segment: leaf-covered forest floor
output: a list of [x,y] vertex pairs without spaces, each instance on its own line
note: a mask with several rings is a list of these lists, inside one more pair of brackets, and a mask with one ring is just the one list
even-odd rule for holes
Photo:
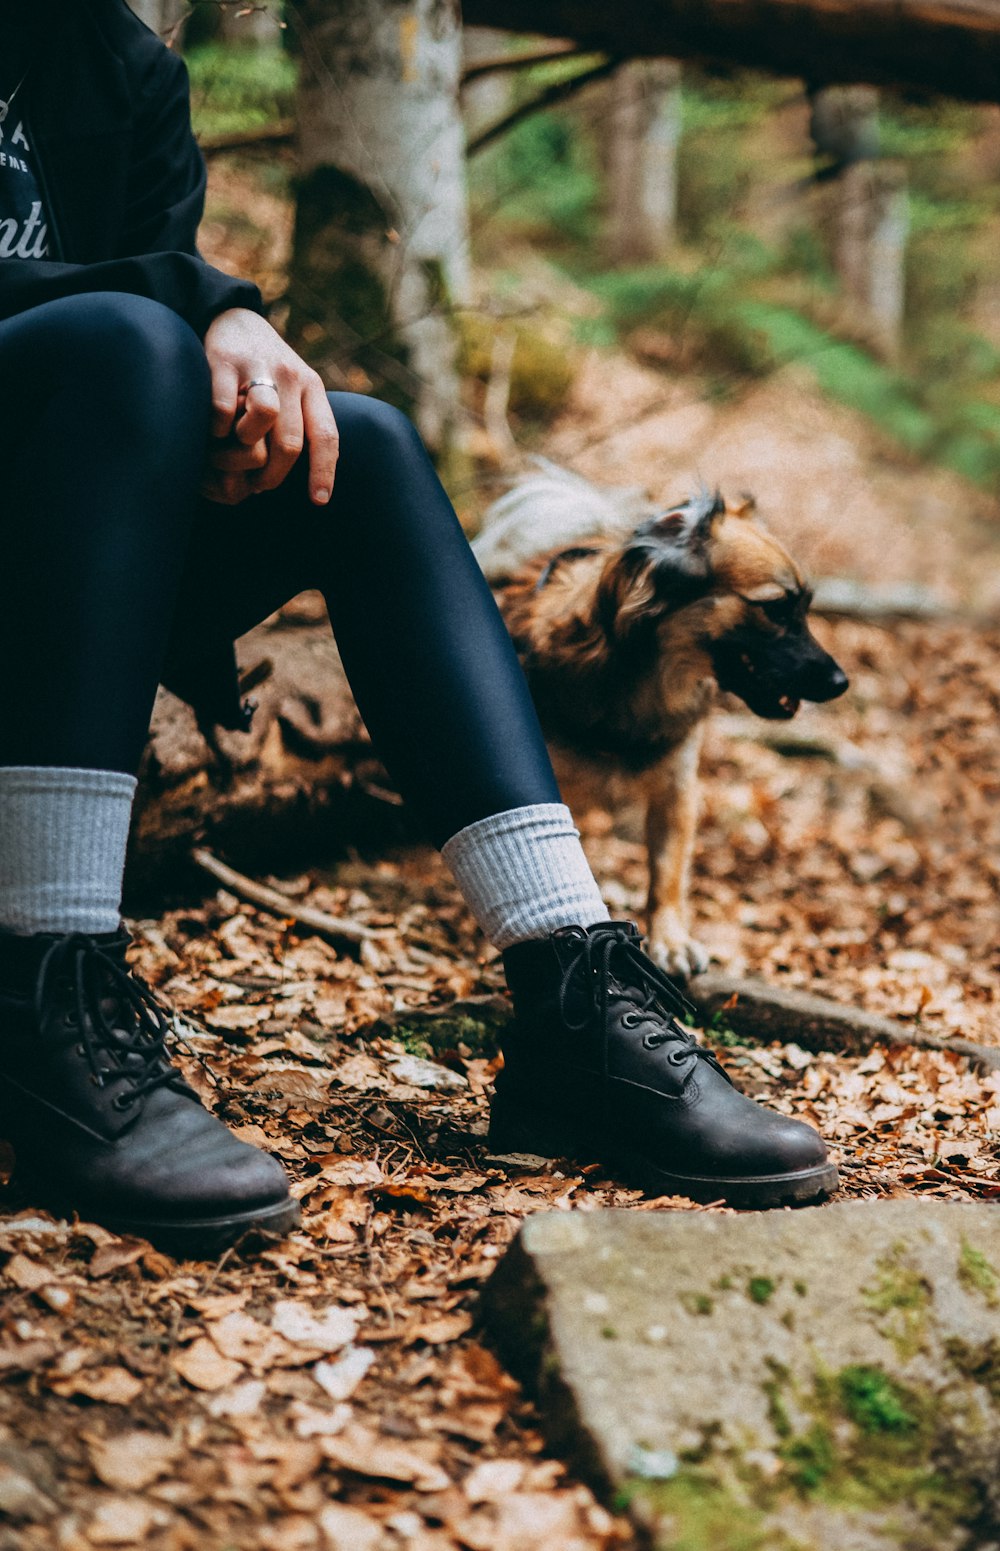
[[[704,1210],[682,1200],[644,1201],[596,1167],[492,1162],[484,1142],[503,980],[434,852],[416,845],[379,854],[354,853],[278,882],[285,892],[383,932],[352,955],[221,892],[134,922],[138,968],[192,1026],[184,1068],[242,1136],[276,1151],[293,1173],[304,1224],[284,1243],[215,1264],[181,1263],[86,1224],[57,1224],[11,1192],[0,1226],[3,1298],[0,1357],[0,1551],[82,1551],[99,1545],[199,1551],[588,1551],[629,1543],[628,1531],[546,1452],[534,1408],[503,1371],[476,1322],[476,1293],[528,1212],[627,1204],[637,1210]],[[793,730],[812,735],[811,754],[769,747],[734,703],[710,734],[694,899],[698,933],[728,967],[815,989],[927,1029],[1000,1044],[1000,632],[963,617],[927,624],[819,624],[853,681],[842,702],[802,713]],[[728,488],[754,485],[766,513],[818,572],[850,572],[868,581],[920,580],[960,609],[993,605],[999,532],[989,504],[955,479],[901,461],[858,420],[780,379],[721,406],[701,404],[697,381],[668,381],[620,355],[585,360],[570,404],[544,445],[592,476],[668,489],[695,472]],[[747,1090],[818,1125],[835,1149],[847,1196],[1000,1197],[1000,1076],[980,1077],[958,1056],[920,1050],[810,1053],[794,1045],[738,1045],[723,1025],[707,1034]],[[614,911],[636,912],[645,882],[637,815],[628,808],[579,810],[587,847]]]

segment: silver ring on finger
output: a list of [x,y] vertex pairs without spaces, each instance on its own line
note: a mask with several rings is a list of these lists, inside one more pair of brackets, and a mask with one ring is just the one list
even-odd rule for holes
[[246,386],[244,391],[248,393],[252,388],[267,388],[273,390],[277,395],[278,391],[277,384],[271,379],[259,379],[252,379]]

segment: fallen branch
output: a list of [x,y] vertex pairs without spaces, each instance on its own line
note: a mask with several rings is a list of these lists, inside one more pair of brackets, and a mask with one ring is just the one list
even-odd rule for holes
[[357,943],[377,940],[389,935],[388,929],[375,929],[349,918],[340,918],[307,905],[300,904],[277,889],[256,882],[223,863],[204,847],[197,847],[190,853],[196,865],[236,895],[261,908],[283,918],[292,920],[330,940]]
[[282,120],[277,122],[243,130],[205,136],[200,139],[199,145],[203,155],[207,157],[237,150],[264,147],[291,142],[295,134],[295,125],[293,120]]
[[875,622],[902,620],[944,620],[955,617],[955,612],[933,593],[920,585],[907,583],[870,586],[849,578],[828,577],[817,580],[812,606],[814,611],[828,617],[843,617]]
[[793,1042],[808,1049],[857,1054],[878,1045],[913,1047],[957,1053],[984,1071],[1000,1070],[1000,1048],[991,1048],[960,1037],[941,1036],[810,993],[772,986],[761,980],[709,972],[693,978],[686,986],[686,994],[706,1024],[720,1012],[735,1033],[755,1039]]

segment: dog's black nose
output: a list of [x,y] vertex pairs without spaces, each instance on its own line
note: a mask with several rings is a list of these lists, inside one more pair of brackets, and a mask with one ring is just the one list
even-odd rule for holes
[[815,702],[826,702],[841,696],[849,686],[849,679],[840,666],[831,660],[829,664],[815,670],[810,677],[809,687],[805,691],[804,697]]

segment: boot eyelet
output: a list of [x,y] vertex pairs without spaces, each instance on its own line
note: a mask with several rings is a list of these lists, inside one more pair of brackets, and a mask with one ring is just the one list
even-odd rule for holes
[[83,1057],[86,1055],[85,1047],[82,1042],[76,1044],[75,1048],[75,1052],[78,1056]]
[[621,1022],[622,1026],[631,1029],[637,1027],[640,1020],[634,1012],[627,1012],[622,1015]]
[[105,1085],[105,1080],[103,1075],[97,1075],[91,1072],[90,1077],[92,1084],[99,1088],[103,1088]]
[[130,1107],[133,1100],[132,1095],[119,1093],[112,1100],[112,1108],[118,1112],[123,1112]]

